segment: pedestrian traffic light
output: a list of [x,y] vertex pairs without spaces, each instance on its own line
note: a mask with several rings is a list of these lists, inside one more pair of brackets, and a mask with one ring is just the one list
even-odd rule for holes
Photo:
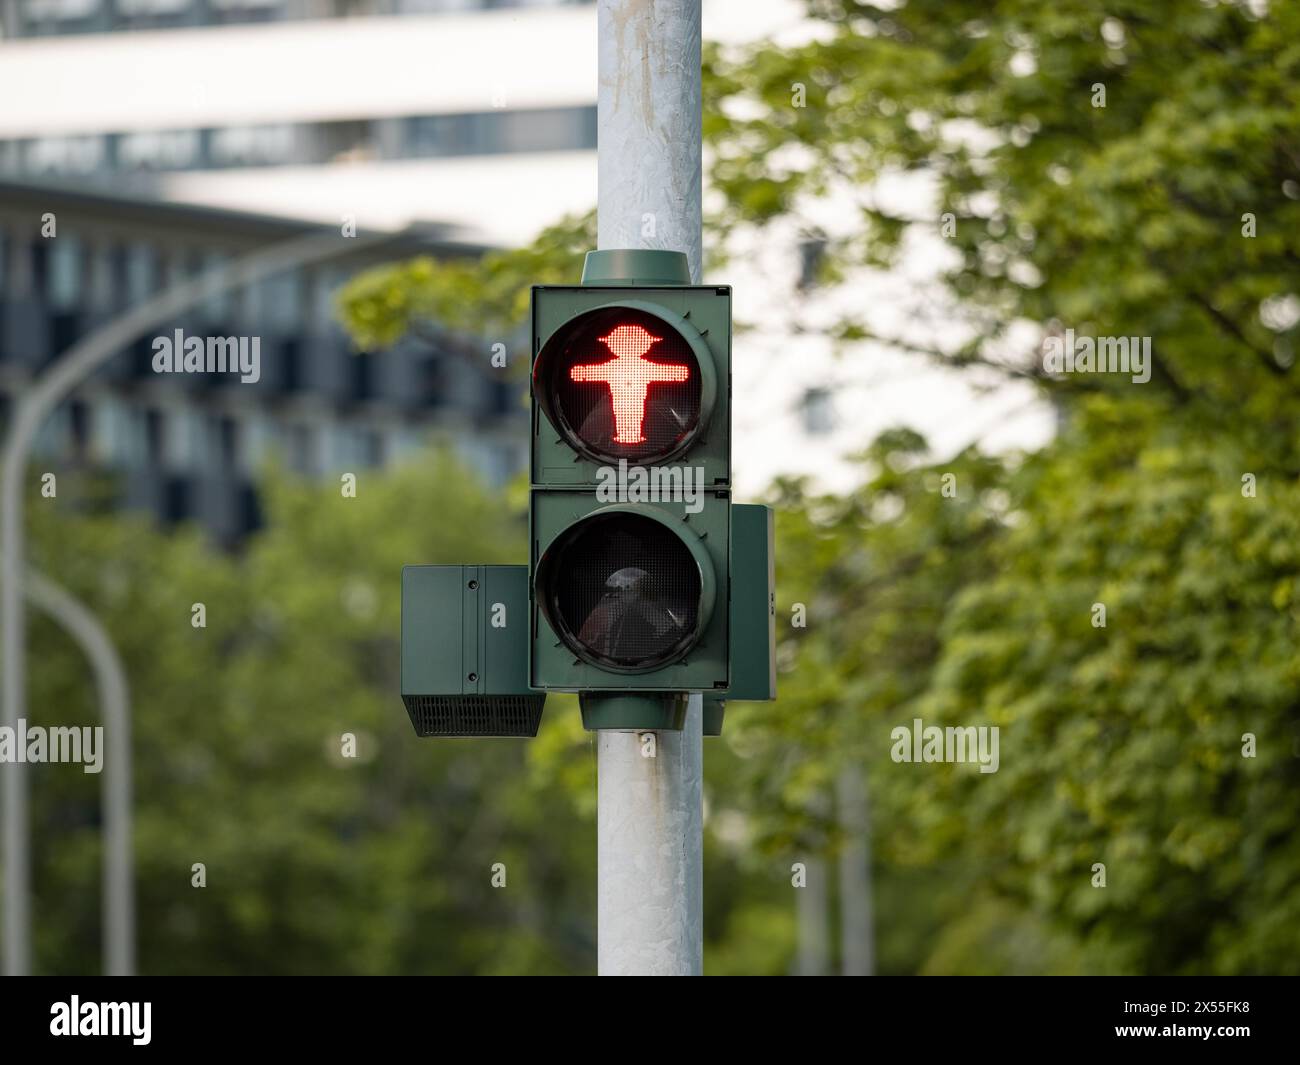
[[725,286],[691,286],[684,254],[664,251],[601,251],[588,254],[580,286],[534,286],[531,305],[532,413],[530,457],[530,564],[523,566],[407,566],[402,575],[401,690],[413,725],[420,736],[535,736],[547,691],[579,692],[584,724],[589,729],[681,729],[688,692],[704,695],[704,734],[721,732],[725,702],[775,698],[773,524],[769,507],[731,503],[731,291]]
[[726,286],[690,286],[685,257],[672,251],[591,252],[579,286],[535,286],[532,293],[533,398],[530,529],[533,615],[529,683],[534,689],[596,693],[724,691],[729,680],[730,424],[731,290]]

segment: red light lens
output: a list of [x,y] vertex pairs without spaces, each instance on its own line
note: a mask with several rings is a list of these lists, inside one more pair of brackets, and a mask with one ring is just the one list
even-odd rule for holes
[[699,422],[701,385],[698,361],[688,342],[665,322],[641,311],[618,308],[586,316],[575,324],[549,369],[550,406],[563,432],[592,457],[614,461],[647,462],[670,455]]
[[613,358],[601,363],[575,366],[570,369],[570,379],[576,382],[600,382],[609,389],[615,425],[614,442],[625,445],[642,444],[646,439],[643,431],[650,385],[658,383],[683,383],[690,377],[690,367],[681,364],[667,365],[650,361],[645,355],[662,337],[653,336],[638,324],[623,324],[615,327],[609,335],[599,339],[614,354]]

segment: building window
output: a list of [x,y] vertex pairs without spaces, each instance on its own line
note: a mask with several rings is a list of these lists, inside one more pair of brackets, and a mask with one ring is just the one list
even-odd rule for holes
[[161,468],[167,465],[166,419],[160,410],[150,409],[145,412],[145,451],[149,465],[153,467]]
[[89,458],[92,448],[93,433],[92,428],[92,411],[84,401],[74,400],[69,404],[69,438],[72,457],[76,462],[84,462]]
[[436,115],[411,118],[407,120],[406,142],[408,156],[439,156],[469,154],[477,151],[474,136],[473,115]]
[[258,297],[261,320],[259,324],[265,323],[271,329],[283,334],[297,333],[302,327],[302,279],[299,273],[288,273],[274,276],[263,282]]
[[47,282],[48,286],[47,295],[51,309],[65,313],[76,309],[82,304],[83,259],[81,244],[76,236],[64,235],[50,242]]
[[185,10],[190,6],[192,0],[113,0],[116,8],[121,14],[129,19],[175,14]]
[[105,139],[99,135],[82,136],[52,137],[38,138],[27,142],[25,168],[29,173],[89,174],[103,168],[105,161]]
[[293,470],[304,476],[315,476],[317,468],[316,455],[316,433],[313,427],[307,425],[299,424],[290,427],[288,432],[289,448],[289,461]]
[[243,418],[244,442],[243,450],[246,468],[256,473],[276,451],[279,434],[279,425],[274,418],[264,413],[258,412]]
[[117,165],[123,169],[170,170],[194,168],[200,157],[201,138],[197,130],[174,130],[170,131],[151,131],[122,134],[117,143]]
[[86,255],[88,262],[88,295],[87,304],[90,309],[97,311],[107,311],[116,306],[114,264],[114,250],[106,244],[97,244],[88,248]]
[[176,251],[170,254],[163,255],[161,264],[162,284],[163,289],[169,289],[186,281],[189,277],[189,265],[188,258],[183,251]]
[[291,125],[278,125],[230,127],[212,130],[209,151],[211,165],[219,167],[281,164],[293,161],[295,154],[295,128]]
[[491,140],[487,150],[508,152],[565,149],[595,149],[595,108],[564,108],[558,109],[508,112],[493,116]]
[[310,294],[310,310],[312,331],[316,333],[328,333],[336,321],[336,313],[335,300],[348,275],[336,269],[321,268],[314,271],[310,276],[309,288]]
[[84,19],[94,14],[100,6],[101,0],[25,0],[24,7],[25,20],[35,23],[46,21],[70,22]]
[[467,155],[484,153],[590,149],[596,146],[596,108],[582,107],[536,109],[524,111],[487,112],[409,117],[403,120],[402,141],[405,155],[418,157]]
[[396,462],[423,451],[426,442],[424,432],[417,428],[401,427],[393,434],[391,458]]
[[113,422],[110,431],[112,442],[110,463],[118,468],[137,469],[146,465],[148,456],[145,412],[138,408],[122,404],[114,407],[107,415]]
[[[206,295],[200,306],[200,312],[206,323],[214,325],[225,325],[232,317],[233,293],[229,286],[224,286]],[[229,266],[229,257],[218,253],[213,253],[204,257],[200,275],[205,276]]]
[[33,238],[32,242],[26,246],[25,250],[30,266],[30,291],[42,298],[47,298],[48,294],[49,260],[49,249],[50,241],[42,238]]
[[155,293],[158,283],[158,266],[156,256],[152,248],[141,244],[134,244],[128,250],[126,256],[126,290],[128,305],[134,306],[146,300]]
[[800,405],[804,431],[810,435],[826,435],[833,431],[836,421],[833,400],[830,391],[825,388],[811,388],[804,392]]
[[828,241],[824,234],[817,232],[806,234],[798,244],[799,262],[799,278],[796,287],[802,291],[807,291],[817,286],[825,258]]
[[215,431],[218,457],[222,473],[233,474],[241,469],[241,427],[234,417],[222,415],[215,417]]
[[212,7],[221,12],[250,11],[279,8],[284,0],[210,0]]

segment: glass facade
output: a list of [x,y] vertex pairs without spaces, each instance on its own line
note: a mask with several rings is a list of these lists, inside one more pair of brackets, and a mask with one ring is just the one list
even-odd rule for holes
[[[483,372],[425,342],[408,341],[386,351],[357,355],[333,318],[333,295],[365,262],[284,273],[243,289],[238,298],[217,293],[127,345],[45,422],[34,451],[56,473],[70,465],[90,464],[122,477],[124,503],[152,510],[161,521],[200,520],[224,542],[233,543],[250,530],[257,507],[234,512],[218,505],[224,491],[253,492],[260,467],[272,458],[303,477],[328,477],[380,467],[419,448],[446,408],[448,386],[457,393],[457,425],[476,425],[457,445],[483,475],[499,483],[518,471],[526,457],[521,443],[503,444],[500,438],[525,437],[526,414],[517,396],[504,416],[496,397],[504,382],[470,380]],[[244,253],[211,247],[227,228],[208,211],[193,211],[194,230],[177,218],[144,231],[122,219],[114,199],[95,199],[93,220],[83,200],[75,211],[49,190],[29,191],[59,219],[57,237],[43,237],[30,206],[5,202],[27,186],[0,187],[0,411],[10,406],[11,396],[90,330],[195,272],[228,262]],[[157,374],[152,367],[159,337],[173,342],[176,329],[207,344],[217,336],[260,342],[261,377],[256,384],[241,385],[237,374]],[[422,242],[393,254],[440,254],[436,247]]]
[[585,106],[311,123],[24,138],[0,142],[0,175],[12,178],[52,177],[109,179],[135,174],[295,165],[323,165],[346,159],[381,161],[571,150],[596,149],[596,108]]
[[141,30],[174,29],[216,25],[251,24],[333,17],[427,15],[529,7],[569,6],[595,0],[10,0],[15,24],[10,32],[14,36],[34,37]]

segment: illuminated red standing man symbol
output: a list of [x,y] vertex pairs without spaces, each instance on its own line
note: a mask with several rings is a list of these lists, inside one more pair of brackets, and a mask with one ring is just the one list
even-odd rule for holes
[[569,373],[574,382],[601,382],[609,387],[615,423],[614,441],[621,444],[635,444],[645,442],[643,430],[648,392],[651,384],[663,382],[681,383],[689,379],[690,369],[687,365],[669,365],[652,362],[643,357],[661,337],[654,337],[640,325],[620,325],[599,340],[613,353],[614,358],[603,363],[573,366]]

